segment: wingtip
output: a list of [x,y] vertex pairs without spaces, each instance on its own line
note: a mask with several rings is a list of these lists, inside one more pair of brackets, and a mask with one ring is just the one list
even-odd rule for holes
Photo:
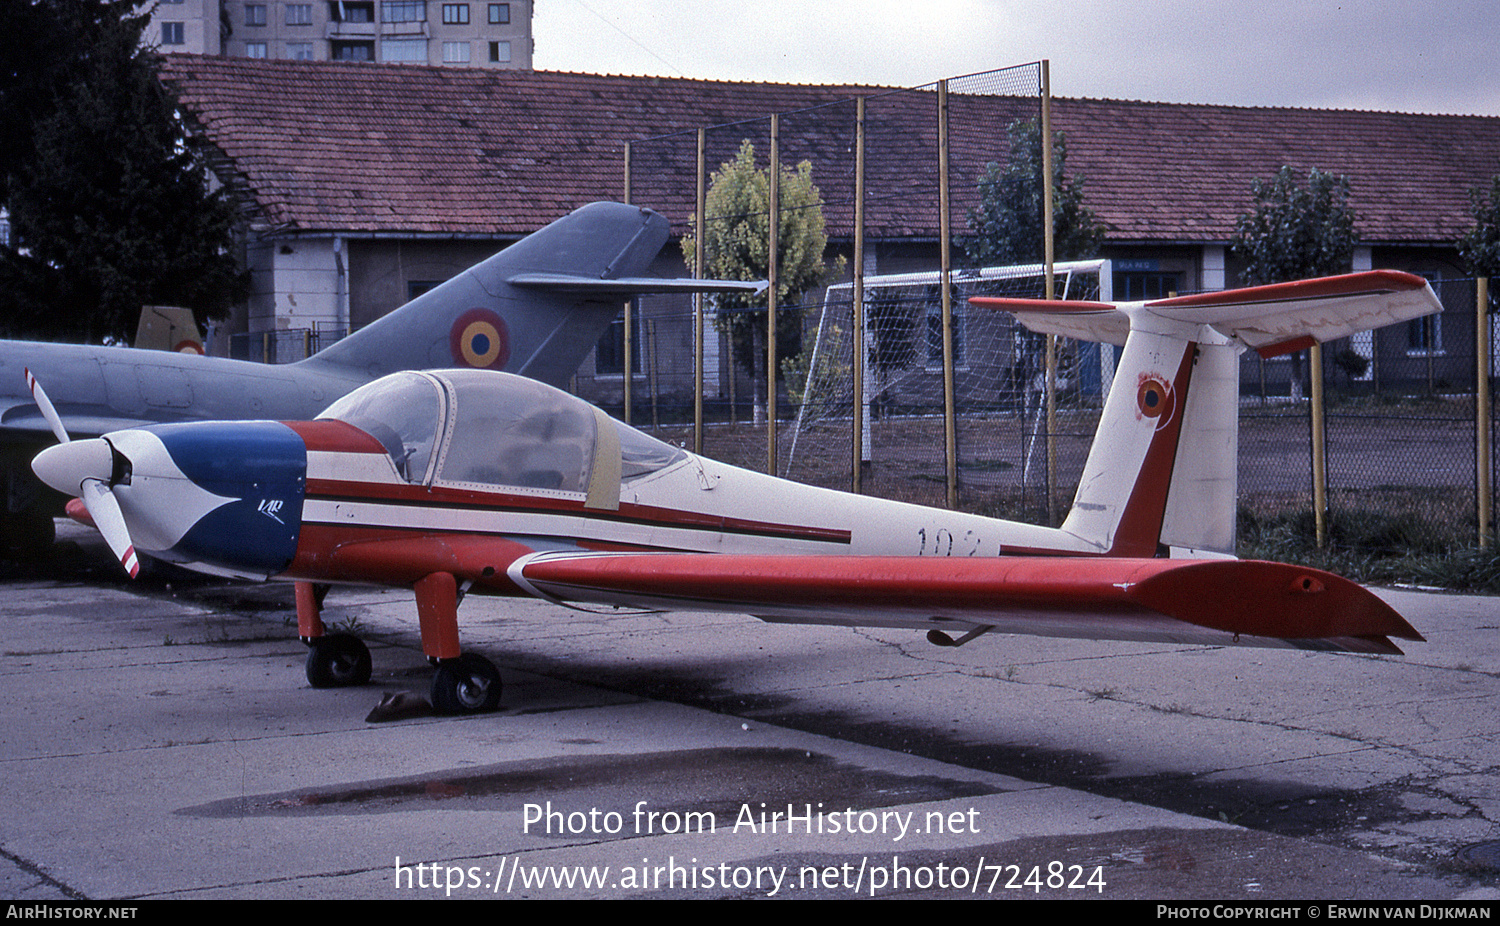
[[1286,564],[1247,560],[1193,562],[1152,577],[1137,587],[1134,594],[1160,612],[1188,622],[1238,634],[1280,639],[1305,648],[1334,648],[1352,651],[1402,654],[1389,637],[1421,642],[1423,638],[1400,614],[1368,590],[1351,581],[1320,570]]

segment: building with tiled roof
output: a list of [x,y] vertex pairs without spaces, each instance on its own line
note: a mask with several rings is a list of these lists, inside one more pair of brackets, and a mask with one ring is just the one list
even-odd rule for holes
[[[252,218],[251,262],[260,282],[246,329],[366,323],[401,303],[420,286],[446,278],[496,248],[589,201],[625,197],[625,144],[631,143],[630,201],[657,209],[684,230],[694,197],[696,128],[712,125],[709,169],[730,158],[742,137],[768,148],[766,115],[779,112],[782,162],[812,161],[835,244],[847,243],[852,208],[854,96],[867,96],[867,272],[901,271],[929,267],[938,235],[936,94],[853,86],[806,86],[538,72],[171,56],[162,67],[193,124],[219,157],[215,170],[241,194]],[[1067,174],[1083,179],[1085,203],[1107,230],[1105,256],[1117,259],[1116,296],[1219,288],[1235,284],[1236,268],[1227,248],[1238,216],[1252,208],[1251,183],[1289,165],[1304,175],[1311,167],[1349,176],[1360,244],[1354,269],[1380,265],[1448,278],[1462,275],[1453,242],[1472,225],[1468,194],[1500,172],[1500,118],[1056,98],[1052,125],[1067,136]],[[986,161],[1004,161],[1008,124],[1037,114],[1036,99],[952,90],[949,97],[955,222],[958,232]]]

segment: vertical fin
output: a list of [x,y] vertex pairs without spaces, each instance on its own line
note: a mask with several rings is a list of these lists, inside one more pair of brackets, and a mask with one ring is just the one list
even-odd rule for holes
[[562,274],[599,280],[643,275],[669,237],[669,222],[655,212],[619,203],[593,203],[563,217],[302,362],[312,366],[342,367],[364,378],[409,369],[479,367],[516,373],[562,387],[618,314],[627,294],[522,290],[507,281],[520,274]]
[[1238,457],[1239,361],[1242,352],[1236,344],[1214,344],[1199,342],[1184,418],[1160,539],[1164,546],[1232,555],[1235,549],[1236,531]]
[[1151,557],[1161,552],[1161,533],[1173,482],[1199,345],[1179,337],[1138,330],[1131,333],[1120,361],[1073,504],[1061,528],[1089,542],[1101,552],[1116,556]]

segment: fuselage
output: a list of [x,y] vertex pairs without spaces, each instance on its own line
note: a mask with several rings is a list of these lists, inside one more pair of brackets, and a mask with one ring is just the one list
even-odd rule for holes
[[189,420],[310,419],[338,398],[374,377],[319,361],[282,365],[119,347],[0,340],[0,422],[11,435],[30,430],[50,444],[50,430],[36,408],[22,374],[28,369],[43,383],[52,383],[58,410],[68,423],[71,436],[94,436],[131,426]]
[[[479,371],[397,374],[355,391],[314,421],[194,422],[125,429],[100,438],[110,449],[91,456],[63,448],[38,460],[37,471],[64,493],[89,477],[111,485],[138,551],[204,571],[249,577],[348,583],[407,584],[435,572],[452,572],[496,593],[518,592],[505,573],[512,561],[529,553],[564,550],[985,557],[1013,554],[1087,554],[1101,551],[1059,530],[812,487],[725,465],[665,444],[611,419],[579,399],[525,378]],[[69,455],[99,472],[72,472],[54,461]]]
[[[466,557],[492,546],[492,560],[459,571],[491,575],[476,581],[502,593],[516,591],[505,577],[505,566],[525,553],[555,550],[622,550],[791,555],[985,556],[1097,552],[1075,537],[1058,530],[808,486],[729,466],[688,453],[656,472],[622,480],[618,508],[591,508],[584,492],[517,487],[497,488],[455,484],[413,485],[401,478],[378,442],[362,431],[318,425],[294,425],[309,449],[300,541],[283,578],[327,578],[346,562],[342,581],[390,581],[392,569],[409,572],[413,580],[453,561],[430,562],[430,555]],[[377,563],[374,574],[365,574],[364,562]]]

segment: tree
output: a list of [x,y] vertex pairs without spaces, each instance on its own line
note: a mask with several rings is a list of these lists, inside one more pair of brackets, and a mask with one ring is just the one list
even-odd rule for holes
[[[707,224],[703,232],[705,268],[696,267],[696,227],[683,238],[682,247],[689,270],[700,277],[749,281],[766,280],[769,274],[770,186],[768,169],[756,166],[754,144],[744,139],[734,159],[726,162],[713,174],[706,198]],[[778,319],[777,369],[801,352],[802,313],[795,300],[809,290],[826,284],[843,271],[843,257],[830,264],[824,259],[827,237],[820,192],[812,180],[812,164],[804,160],[795,169],[783,164],[779,180],[780,216],[778,231]],[[764,367],[768,293],[752,295],[718,294],[710,297],[716,312],[716,324],[730,339],[735,360],[754,378],[760,388],[765,386]],[[758,404],[766,389],[757,389]]]
[[1500,282],[1495,279],[1500,276],[1500,174],[1492,178],[1488,192],[1481,186],[1470,191],[1470,210],[1475,222],[1474,228],[1457,242],[1458,250],[1466,266],[1473,275],[1491,278],[1491,299],[1495,300]]
[[234,211],[224,192],[211,192],[202,165],[179,120],[172,97],[155,75],[154,53],[141,46],[147,16],[128,3],[109,0],[14,0],[0,5],[0,30],[25,40],[0,52],[0,206],[8,212],[13,240],[0,243],[0,328],[4,333],[86,340],[131,336],[143,303],[189,306],[203,317],[221,317],[244,293],[246,280],[232,254]]
[[[1312,169],[1305,189],[1300,185],[1292,169],[1284,165],[1270,181],[1256,180],[1251,185],[1256,207],[1238,218],[1231,249],[1246,261],[1242,274],[1245,285],[1262,285],[1349,272],[1356,240],[1354,212],[1348,203],[1349,178]],[[1291,389],[1293,399],[1301,399],[1302,351],[1292,354]]]
[[[999,266],[1040,263],[1044,260],[1041,130],[1036,119],[1015,121],[1008,127],[1009,157],[1005,166],[991,161],[978,185],[980,203],[969,212],[967,223],[972,235],[964,247],[970,260],[977,266]],[[1084,178],[1067,179],[1065,135],[1054,132],[1052,165],[1054,257],[1059,260],[1087,259],[1097,255],[1106,232],[1083,202]]]
[[1312,169],[1305,188],[1299,184],[1291,167],[1282,167],[1271,181],[1257,180],[1252,183],[1255,209],[1238,217],[1232,248],[1246,262],[1242,276],[1246,285],[1260,285],[1349,272],[1357,236],[1354,229],[1355,213],[1349,205],[1349,178]]

